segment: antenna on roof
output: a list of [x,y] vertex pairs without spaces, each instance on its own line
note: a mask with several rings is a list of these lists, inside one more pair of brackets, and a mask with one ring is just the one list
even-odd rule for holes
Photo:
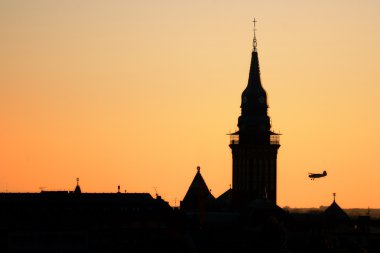
[[117,193],[120,193],[120,185],[118,185],[118,189]]
[[157,187],[153,187],[155,191],[156,196],[157,198],[158,194]]
[[79,184],[79,178],[76,178],[77,183],[77,187]]

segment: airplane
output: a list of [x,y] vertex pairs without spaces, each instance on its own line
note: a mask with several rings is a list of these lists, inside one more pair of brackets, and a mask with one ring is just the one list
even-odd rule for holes
[[309,173],[309,177],[311,180],[315,180],[314,179],[323,177],[327,176],[327,172],[325,171],[324,170],[322,174],[316,173]]

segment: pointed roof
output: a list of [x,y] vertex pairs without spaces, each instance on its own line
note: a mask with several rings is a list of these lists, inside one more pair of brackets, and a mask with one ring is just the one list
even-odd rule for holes
[[181,209],[190,210],[203,210],[207,209],[212,205],[215,200],[215,198],[211,193],[207,186],[205,181],[202,176],[200,172],[200,168],[198,165],[197,170],[197,172],[184,198],[181,202]]
[[243,93],[243,101],[246,96],[248,101],[253,98],[257,100],[259,100],[254,102],[258,102],[261,107],[265,105],[267,108],[266,94],[265,90],[263,88],[261,83],[260,72],[259,62],[257,49],[256,28],[256,24],[257,20],[255,18],[254,20],[254,29],[253,46],[251,60],[248,82],[248,83],[247,87]]
[[267,94],[261,83],[259,63],[257,48],[257,44],[256,35],[254,35],[253,46],[250,68],[249,72],[248,83],[241,96],[241,115],[238,119],[239,137],[240,144],[269,144],[270,140],[270,131],[271,125],[270,118],[268,115],[268,109]]
[[335,192],[334,194],[334,198],[333,202],[324,212],[324,216],[327,220],[332,221],[346,221],[350,220],[350,219],[346,212],[336,203],[335,198]]
[[251,60],[249,75],[248,84],[249,87],[255,87],[256,89],[260,88],[263,89],[262,87],[260,73],[259,61],[258,57],[258,53],[257,51],[253,51],[252,53]]
[[79,178],[75,179],[77,180],[77,184],[74,191],[74,194],[80,194],[81,193],[81,189],[79,185]]
[[246,88],[242,94],[242,109],[245,104],[256,107],[261,108],[267,108],[267,96],[266,92],[262,86],[260,74],[260,69],[259,65],[258,52],[256,51],[252,51],[251,61],[249,74],[248,83]]
[[232,198],[232,192],[233,194],[232,188],[230,188],[222,194],[217,198],[218,201],[229,202],[231,202]]
[[256,35],[254,34],[252,55],[251,56],[251,62],[250,67],[247,87],[245,89],[242,94],[241,107],[241,116],[252,116],[257,115],[266,116],[267,114],[268,105],[267,100],[267,96],[266,92],[262,86],[261,82],[259,62],[257,48],[257,44]]
[[218,204],[218,208],[224,208],[224,209],[232,207],[232,205],[233,191],[231,187],[229,189],[222,194],[217,198],[216,199],[216,203]]
[[208,188],[205,181],[202,176],[200,172],[200,168],[198,165],[197,170],[197,172],[185,196],[184,201],[198,195],[204,196],[210,198],[215,199]]

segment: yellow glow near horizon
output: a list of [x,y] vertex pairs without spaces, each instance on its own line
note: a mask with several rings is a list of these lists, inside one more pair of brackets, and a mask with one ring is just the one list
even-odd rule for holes
[[[50,189],[73,189],[79,176],[83,192],[116,192],[118,184],[129,192],[154,192],[154,187],[171,204],[182,199],[196,172],[197,164],[214,195],[218,196],[228,189],[232,176],[231,154],[226,133],[235,130],[240,112],[240,96],[247,82],[252,42],[253,16],[258,19],[257,29],[258,49],[263,85],[268,94],[273,129],[283,133],[278,158],[278,205],[296,207],[314,207],[331,204],[333,191],[337,193],[337,201],[343,208],[358,207],[380,207],[377,182],[380,177],[378,150],[380,122],[380,77],[378,73],[380,53],[380,2],[371,0],[360,1],[319,1],[312,4],[294,0],[266,3],[255,1],[241,1],[237,3],[226,1],[113,1],[0,1],[0,191],[39,191],[39,187]],[[312,182],[307,177],[307,172],[319,172],[327,169],[327,178]]]

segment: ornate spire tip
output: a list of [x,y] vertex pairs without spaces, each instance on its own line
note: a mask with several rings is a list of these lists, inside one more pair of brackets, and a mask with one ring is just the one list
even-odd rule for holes
[[254,17],[254,20],[252,22],[254,23],[254,27],[253,32],[254,30],[253,45],[253,51],[256,52],[257,52],[257,47],[256,32],[256,23],[257,21]]

